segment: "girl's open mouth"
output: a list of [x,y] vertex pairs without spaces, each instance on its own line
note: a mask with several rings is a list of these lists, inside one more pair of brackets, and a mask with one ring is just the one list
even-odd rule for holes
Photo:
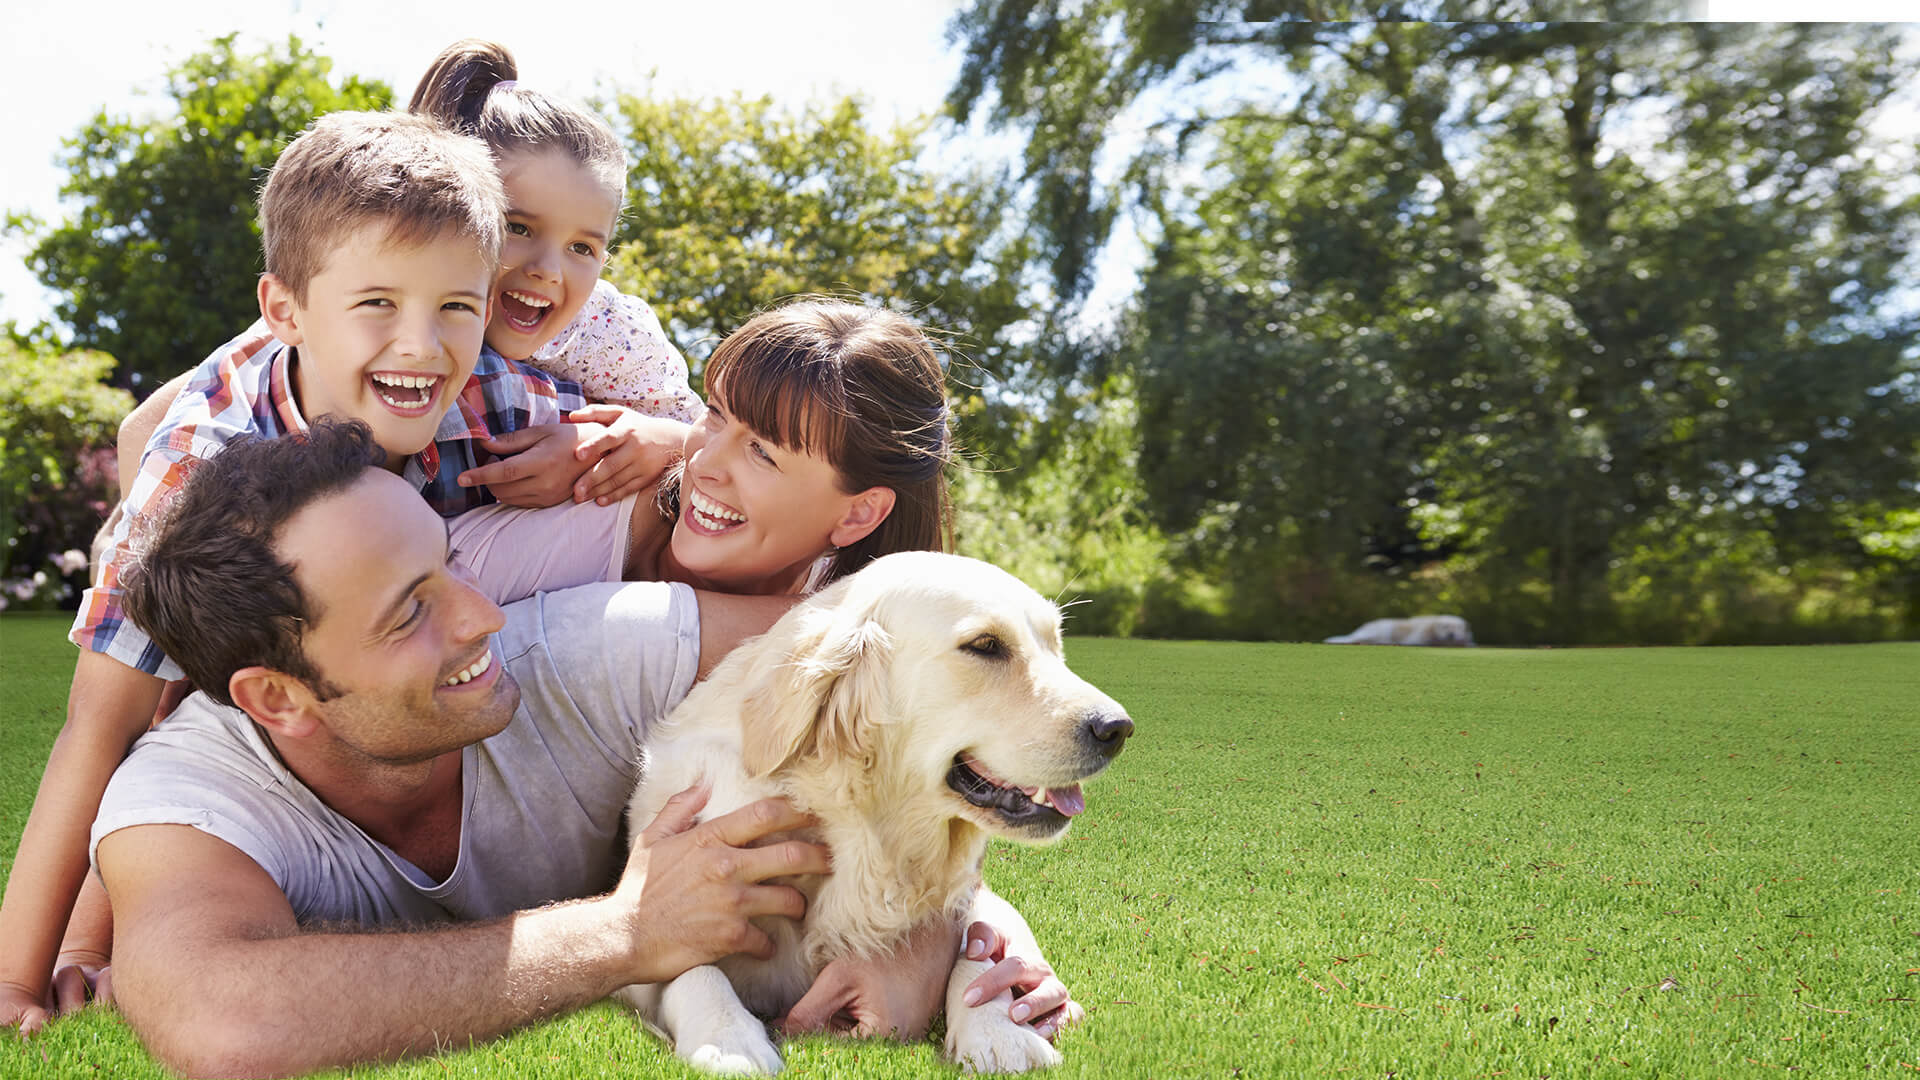
[[500,296],[500,312],[511,328],[523,333],[534,333],[550,314],[553,307],[553,302],[533,294],[512,290],[504,290]]

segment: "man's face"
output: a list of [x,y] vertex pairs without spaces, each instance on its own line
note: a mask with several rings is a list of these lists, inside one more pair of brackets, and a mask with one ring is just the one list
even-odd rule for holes
[[432,441],[443,416],[473,371],[485,335],[492,269],[470,240],[447,232],[423,244],[388,243],[384,225],[374,223],[349,234],[309,284],[304,302],[291,302],[292,330],[281,335],[298,349],[293,381],[300,410],[309,419],[327,415],[367,422],[392,464],[424,449]]
[[295,580],[315,613],[303,637],[305,653],[325,685],[342,693],[316,706],[331,737],[348,756],[388,764],[423,762],[501,731],[510,720],[519,697],[517,686],[493,651],[490,635],[505,623],[501,609],[479,593],[461,571],[449,567],[445,524],[402,479],[371,468],[351,488],[308,505],[283,526],[276,548],[295,569]]

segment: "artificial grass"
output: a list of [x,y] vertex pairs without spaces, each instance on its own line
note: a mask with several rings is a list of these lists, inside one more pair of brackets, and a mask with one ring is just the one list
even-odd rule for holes
[[[1920,644],[1777,648],[1554,650],[1449,650],[1071,639],[1073,666],[1129,707],[1139,726],[1132,746],[1088,791],[1088,810],[1062,844],[1041,850],[995,845],[987,877],[1023,910],[1089,1018],[1061,1039],[1067,1077],[1628,1076],[1916,1075],[1920,1064]],[[330,1074],[357,1077],[687,1076],[686,1071],[618,1009],[604,1005],[487,1044],[421,1061]],[[72,660],[61,620],[0,617],[0,725],[10,735],[0,769],[0,821],[9,858],[60,715]],[[31,1042],[0,1040],[0,1075],[162,1076],[110,1012],[65,1019]],[[935,1047],[809,1039],[787,1043],[788,1076],[908,1078],[940,1071]]]

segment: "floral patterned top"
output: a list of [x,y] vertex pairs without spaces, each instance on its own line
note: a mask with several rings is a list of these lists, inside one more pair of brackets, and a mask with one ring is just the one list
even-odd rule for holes
[[580,385],[590,401],[624,405],[641,413],[693,423],[703,410],[703,402],[691,391],[686,361],[668,340],[658,318],[645,300],[619,292],[610,282],[599,280],[576,318],[549,343],[530,358],[527,363]]

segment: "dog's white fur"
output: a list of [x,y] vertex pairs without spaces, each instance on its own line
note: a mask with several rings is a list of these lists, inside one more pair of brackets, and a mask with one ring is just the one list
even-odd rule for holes
[[[718,1072],[775,1072],[782,1062],[760,1019],[786,1014],[829,960],[848,955],[884,956],[929,918],[966,919],[997,899],[978,889],[983,852],[994,835],[1029,843],[1048,843],[1066,832],[1061,820],[1014,822],[963,799],[946,782],[956,758],[967,754],[1008,785],[1070,792],[1111,758],[1088,738],[1089,717],[1126,717],[1120,705],[1066,669],[1057,608],[1005,572],[969,558],[920,552],[887,556],[787,613],[767,634],[738,648],[646,739],[643,779],[628,812],[636,836],[672,794],[705,777],[713,786],[707,817],[777,794],[821,820],[816,838],[833,851],[833,874],[791,881],[809,898],[805,920],[761,919],[777,948],[770,962],[737,955],[664,984],[628,987],[620,994],[690,1062]],[[1007,997],[965,1008],[959,994],[988,965],[961,959],[948,981],[947,1055],[974,1071],[1012,1072],[1059,1062],[1051,1044],[1007,1017]],[[1038,955],[1029,936],[1008,949]]]
[[1424,615],[1407,618],[1385,618],[1368,621],[1352,633],[1326,638],[1325,643],[1437,646],[1472,646],[1474,642],[1467,621],[1458,615]]

